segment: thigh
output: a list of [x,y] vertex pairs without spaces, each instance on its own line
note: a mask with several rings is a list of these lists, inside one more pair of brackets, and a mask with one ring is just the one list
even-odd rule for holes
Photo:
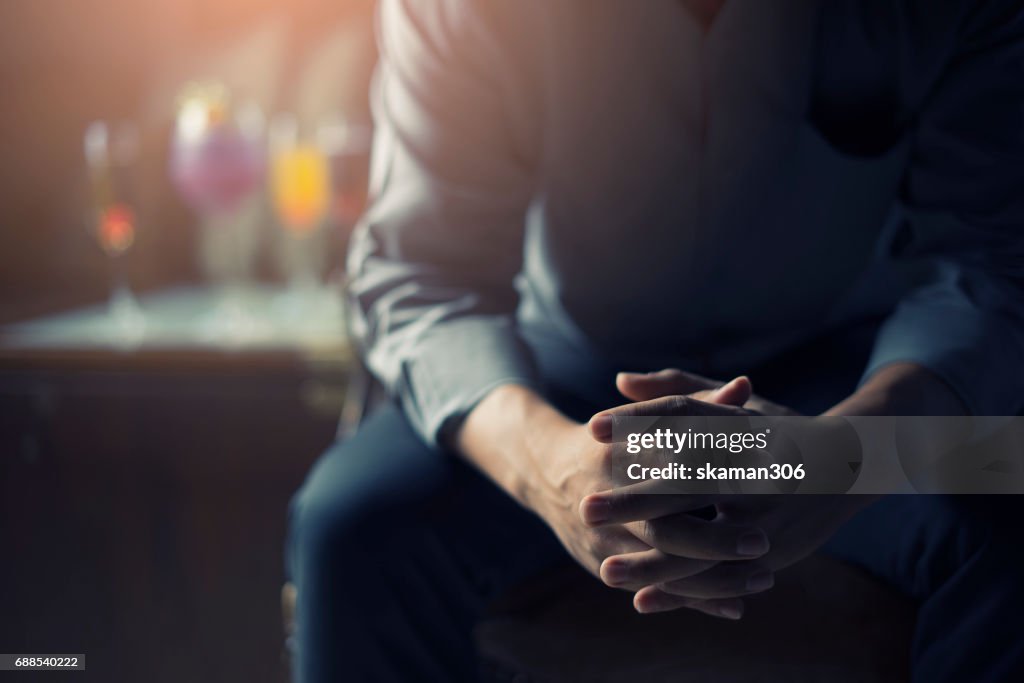
[[539,518],[518,504],[494,484],[454,454],[428,447],[414,432],[400,409],[389,404],[370,417],[356,435],[333,446],[317,461],[291,503],[288,572],[293,577],[300,573],[300,562],[327,560],[334,549],[354,541],[380,550],[382,555],[401,554],[403,544],[428,538],[472,579],[481,600],[487,600],[506,586],[567,557],[554,535]]
[[401,411],[390,405],[372,416],[355,436],[333,446],[315,465],[291,504],[287,560],[289,576],[297,588],[297,646],[293,663],[298,681],[362,680],[474,680],[477,669],[471,630],[491,600],[508,586],[567,557],[557,540],[542,522],[456,456],[427,447],[413,432]]
[[1020,581],[1022,563],[1019,524],[1024,507],[1021,496],[960,496],[906,495],[886,497],[854,518],[833,537],[826,550],[882,578],[920,603],[911,656],[914,681],[999,681],[1024,680],[1024,627],[1019,616],[1024,612],[1024,583]]
[[[1007,571],[1019,572],[1020,547],[1018,526],[1024,512],[1024,496],[952,496],[919,494],[888,496],[869,506],[841,528],[825,546],[825,551],[859,566],[888,582],[910,597],[923,602],[934,595],[968,564],[998,572],[1000,565]],[[998,583],[999,575],[993,574],[989,580]]]

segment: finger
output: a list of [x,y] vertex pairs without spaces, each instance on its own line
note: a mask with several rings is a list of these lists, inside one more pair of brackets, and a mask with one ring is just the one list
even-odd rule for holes
[[741,405],[750,399],[753,392],[752,385],[748,377],[740,376],[725,384],[700,376],[674,369],[670,369],[652,373],[645,374],[622,372],[616,376],[616,386],[624,396],[634,401],[644,401],[670,395],[690,395],[695,398],[709,402],[736,405]]
[[724,405],[702,401],[684,395],[672,395],[649,400],[623,405],[598,413],[591,418],[589,425],[592,436],[601,443],[610,443],[613,437],[615,420],[630,417],[694,416],[742,417],[752,415],[752,413],[738,406]]
[[740,599],[736,598],[704,600],[669,594],[653,586],[649,586],[642,589],[634,595],[634,606],[637,611],[643,613],[651,613],[667,611],[683,608],[693,609],[715,617],[737,620],[741,618],[744,612],[744,602]]
[[616,378],[616,385],[619,391],[627,398],[633,401],[643,401],[671,394],[689,394],[699,391],[713,390],[718,388],[722,383],[711,379],[676,369],[665,369],[657,372],[645,373],[619,372]]
[[664,493],[664,482],[659,480],[649,480],[643,482],[587,495],[581,500],[579,512],[582,520],[590,526],[654,519],[678,513],[694,511],[711,506],[730,497],[724,494],[672,494]]
[[752,559],[766,554],[770,548],[769,540],[761,529],[745,524],[737,524],[718,521],[707,521],[693,515],[683,513],[654,520],[637,522],[627,525],[627,529],[648,545],[668,554],[696,559],[725,560]]
[[660,583],[656,586],[663,592],[687,597],[705,599],[732,598],[762,592],[771,588],[774,584],[774,574],[755,563],[741,562],[742,563],[719,564],[708,570],[688,577]]
[[710,403],[716,403],[725,405],[742,406],[750,399],[753,393],[752,383],[747,376],[739,376],[715,390],[703,392],[704,396],[694,396],[694,398]]
[[715,561],[670,556],[654,548],[642,551],[612,556],[605,559],[600,566],[599,576],[605,584],[612,587],[637,590],[645,586],[676,581],[698,575],[719,564]]

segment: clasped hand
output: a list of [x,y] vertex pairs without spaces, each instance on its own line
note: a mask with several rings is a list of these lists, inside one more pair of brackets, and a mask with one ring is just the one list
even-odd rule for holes
[[579,454],[576,467],[560,470],[572,472],[556,485],[563,493],[584,492],[575,510],[550,506],[544,515],[576,560],[610,586],[634,592],[634,607],[642,613],[687,608],[730,619],[740,619],[745,607],[742,597],[770,589],[774,584],[774,572],[810,554],[863,504],[847,496],[804,496],[651,494],[649,482],[615,488],[603,473],[609,472],[612,416],[623,416],[796,414],[753,395],[750,381],[743,376],[724,384],[672,369],[646,375],[620,374],[617,383],[622,394],[635,402],[594,415],[587,428],[590,446],[580,449],[566,448]]

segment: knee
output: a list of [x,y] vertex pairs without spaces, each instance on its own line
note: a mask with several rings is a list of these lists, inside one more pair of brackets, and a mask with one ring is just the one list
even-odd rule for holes
[[366,501],[343,495],[332,496],[308,481],[294,496],[290,504],[288,524],[290,565],[294,574],[297,565],[318,565],[328,560],[330,555],[350,544],[354,533],[369,516],[366,510]]
[[322,457],[291,501],[288,522],[288,567],[294,581],[300,580],[304,570],[343,572],[346,558],[359,557],[363,559],[386,552],[390,544],[399,544],[403,529],[412,525],[420,516],[419,511],[443,483],[443,477],[436,469],[421,462],[392,457],[361,457],[347,448],[337,446]]

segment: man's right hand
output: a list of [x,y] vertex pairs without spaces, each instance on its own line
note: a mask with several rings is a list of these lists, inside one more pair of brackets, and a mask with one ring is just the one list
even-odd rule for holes
[[[553,432],[544,466],[538,469],[537,485],[531,495],[531,508],[546,521],[573,557],[592,574],[617,587],[635,589],[641,582],[620,581],[617,585],[604,576],[603,567],[605,559],[621,552],[618,548],[629,548],[628,552],[645,552],[661,554],[641,539],[643,535],[631,531],[621,524],[598,525],[582,516],[583,502],[591,494],[610,486],[611,447],[595,441],[587,426],[572,424]],[[701,531],[710,523],[693,516],[689,532],[680,528],[675,540],[677,555],[663,557],[658,564],[661,572],[675,579],[686,577],[702,572],[723,560],[738,559],[735,542],[718,534],[720,541]],[[688,503],[689,510],[698,510],[714,502],[695,495]],[[724,536],[733,531],[723,527]]]
[[[568,420],[531,389],[509,384],[492,391],[468,416],[458,434],[457,448],[508,493],[545,520],[568,551],[589,572],[615,587],[635,591],[649,583],[647,575],[621,580],[604,574],[614,571],[603,563],[610,556],[641,552],[650,560],[648,568],[665,582],[693,577],[726,560],[751,560],[761,553],[744,553],[741,541],[753,534],[765,537],[761,530],[745,525],[708,521],[692,515],[680,514],[670,526],[643,523],[595,525],[594,510],[581,510],[582,501],[590,495],[613,487],[610,475],[611,446],[597,441],[587,426]],[[717,616],[737,619],[742,608],[734,597],[749,593],[743,583],[736,589],[716,583],[703,586],[696,582],[689,607]],[[643,539],[650,530],[671,528],[671,538],[659,537],[656,543],[670,552],[655,549]],[[714,503],[710,497],[693,496],[684,507],[688,510],[698,510]]]

